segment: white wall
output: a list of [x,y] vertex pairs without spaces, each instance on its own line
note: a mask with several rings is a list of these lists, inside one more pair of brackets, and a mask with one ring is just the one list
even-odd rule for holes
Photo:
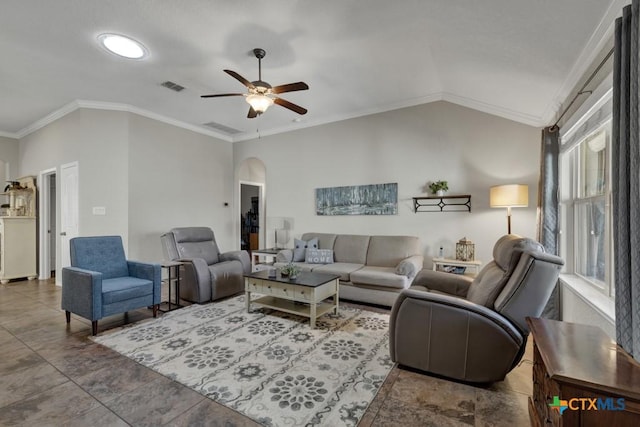
[[[440,245],[445,247],[445,255],[453,256],[456,241],[465,236],[475,242],[477,258],[486,263],[491,258],[493,243],[506,232],[506,210],[489,208],[489,187],[496,184],[517,183],[528,184],[530,189],[530,208],[513,209],[513,232],[535,238],[536,228],[537,183],[539,174],[540,130],[532,127],[445,102],[428,104],[362,117],[234,144],[234,163],[237,169],[244,159],[255,157],[263,161],[266,167],[267,216],[295,218],[294,237],[308,231],[360,234],[398,234],[419,236],[423,242],[425,255],[432,258]],[[381,183],[397,182],[399,195],[398,216],[315,216],[315,188]],[[412,197],[426,195],[426,183],[433,180],[449,180],[449,194],[472,194],[472,213],[413,213]]]
[[[223,202],[231,200],[233,183],[232,148],[229,143],[126,112],[89,109],[78,109],[20,140],[19,156],[20,174],[35,175],[40,171],[74,161],[79,162],[79,219],[80,235],[121,235],[129,258],[157,262],[162,260],[160,234],[175,226],[201,225],[210,226],[215,230],[221,249],[233,249],[230,207],[223,207]],[[92,207],[105,207],[106,215],[93,215]],[[58,207],[58,230],[60,216]]]
[[[174,227],[187,226],[207,226],[213,228],[220,250],[226,251],[238,248],[240,244],[234,241],[231,221],[233,181],[232,148],[230,143],[140,116],[132,114],[129,121],[129,241],[130,257],[145,261],[161,261],[163,257],[160,241],[161,234]],[[223,206],[226,201],[230,206]]]
[[[128,235],[128,185],[127,130],[128,113],[123,112],[80,109],[70,113],[20,140],[20,173],[24,175],[37,175],[42,170],[59,167],[63,164],[78,160],[79,186],[79,230],[81,235],[105,235],[110,234],[121,235],[126,246]],[[106,207],[106,216],[93,216],[92,209],[95,206]],[[57,202],[57,220],[56,229],[60,230],[60,206]],[[60,239],[57,239],[57,253],[60,253]],[[61,256],[56,256],[58,272]]]
[[4,189],[7,169],[8,169],[10,178],[16,178],[20,177],[18,168],[19,160],[19,141],[16,139],[0,136],[0,159],[4,164],[4,169],[0,175],[0,183],[2,187],[0,191]]

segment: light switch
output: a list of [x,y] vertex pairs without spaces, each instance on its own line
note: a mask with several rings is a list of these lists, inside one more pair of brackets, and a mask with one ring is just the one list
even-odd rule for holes
[[106,208],[104,207],[93,207],[93,215],[106,215]]

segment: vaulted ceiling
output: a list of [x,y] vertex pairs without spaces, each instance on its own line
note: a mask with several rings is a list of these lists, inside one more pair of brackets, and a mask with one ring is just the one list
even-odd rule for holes
[[[547,126],[610,33],[613,18],[620,13],[622,0],[269,0],[53,0],[1,0],[0,13],[0,135],[21,137],[41,119],[79,99],[81,105],[136,111],[179,123],[232,141],[299,128],[443,99],[535,126]],[[248,106],[242,97],[200,99],[201,94],[245,91],[241,84],[222,71],[230,68],[250,80],[257,80],[257,62],[251,50],[258,47],[268,52],[262,63],[263,79],[274,85],[305,80],[310,90],[283,94],[283,98],[310,110],[304,117],[276,105],[256,119],[246,119]],[[125,34],[143,43],[151,53],[145,60],[127,60],[108,53],[98,45],[97,35],[108,32]],[[186,88],[176,93],[160,85],[169,80]]]

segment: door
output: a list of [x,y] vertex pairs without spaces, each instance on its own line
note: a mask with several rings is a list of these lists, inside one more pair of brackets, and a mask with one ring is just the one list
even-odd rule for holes
[[55,275],[56,263],[56,240],[57,236],[56,229],[56,168],[40,171],[38,181],[39,189],[38,193],[39,197],[39,210],[38,214],[39,226],[39,269],[39,280],[46,280]]
[[61,253],[59,257],[60,261],[60,268],[56,273],[56,284],[59,284],[61,280],[61,268],[70,265],[70,253],[69,240],[79,235],[79,185],[78,162],[62,165],[60,173],[60,247]]

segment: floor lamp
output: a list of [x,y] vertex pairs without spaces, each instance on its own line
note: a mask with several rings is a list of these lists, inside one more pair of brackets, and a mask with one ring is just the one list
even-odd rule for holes
[[490,188],[490,206],[493,208],[507,208],[507,218],[508,234],[511,234],[511,208],[516,207],[528,207],[528,185],[514,184],[504,185],[494,186]]

